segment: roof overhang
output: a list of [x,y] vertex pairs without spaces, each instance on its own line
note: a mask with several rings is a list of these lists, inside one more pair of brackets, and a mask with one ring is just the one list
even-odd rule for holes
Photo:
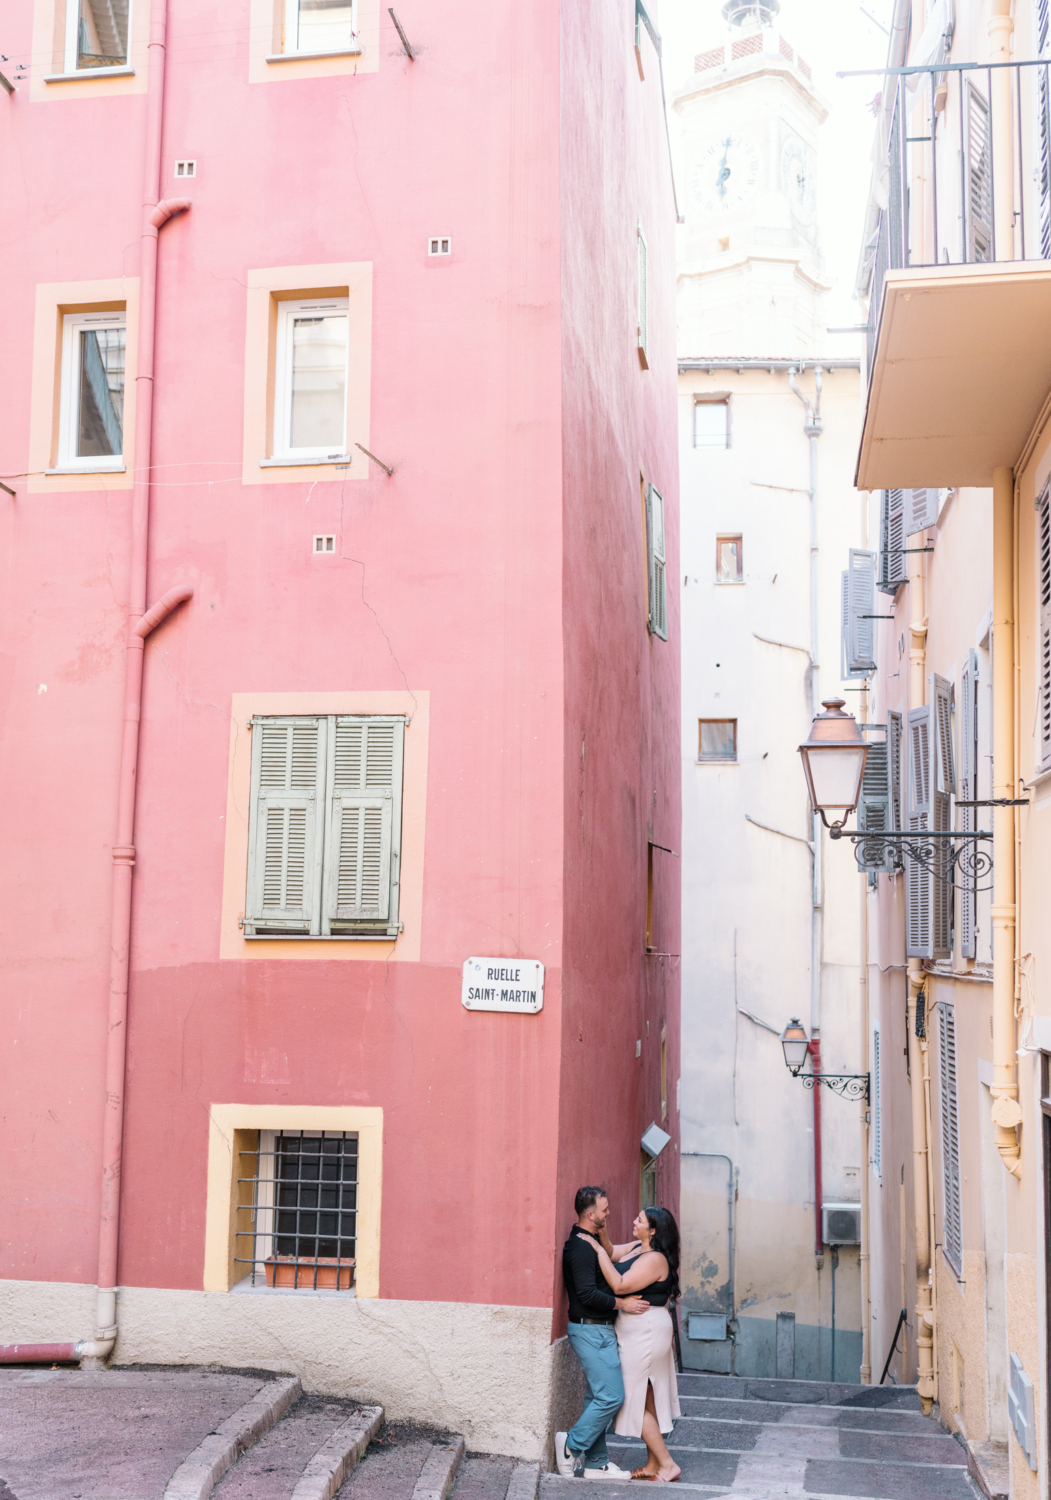
[[1051,391],[1051,261],[890,270],[886,275],[856,475],[858,490],[916,487],[989,486],[995,467],[1015,465]]

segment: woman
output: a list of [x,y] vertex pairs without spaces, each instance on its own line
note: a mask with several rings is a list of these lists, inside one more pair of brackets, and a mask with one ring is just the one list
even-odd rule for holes
[[637,1239],[627,1245],[613,1246],[613,1261],[599,1243],[587,1237],[598,1256],[602,1275],[617,1296],[635,1295],[650,1303],[649,1311],[641,1314],[617,1314],[616,1328],[626,1397],[613,1426],[617,1435],[642,1437],[649,1453],[646,1465],[632,1472],[632,1479],[674,1483],[682,1473],[668,1451],[663,1436],[672,1432],[674,1419],[680,1415],[673,1348],[673,1330],[667,1303],[679,1295],[679,1233],[673,1216],[663,1208],[653,1207],[642,1210],[632,1225]]

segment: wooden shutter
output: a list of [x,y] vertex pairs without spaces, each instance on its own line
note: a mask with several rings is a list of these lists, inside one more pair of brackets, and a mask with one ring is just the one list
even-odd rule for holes
[[847,574],[847,674],[851,677],[867,677],[877,669],[874,658],[875,623],[872,617],[875,612],[875,553],[858,549],[850,549]]
[[882,1181],[882,1141],[880,1031],[878,1027],[873,1029],[872,1038],[872,1072],[871,1085],[872,1117],[872,1163],[878,1180]]
[[904,524],[905,536],[910,537],[926,530],[937,522],[939,507],[939,491],[935,488],[910,489],[904,492],[905,519]]
[[941,1157],[943,1192],[942,1244],[945,1255],[957,1276],[962,1276],[962,1217],[955,1023],[954,1007],[942,1004],[938,1007],[940,1108],[941,1122]]
[[[900,712],[892,710],[888,712],[886,741],[888,761],[888,783],[890,826],[896,830],[903,830],[902,813],[902,741],[903,735],[902,716]],[[888,857],[891,867],[901,869],[904,857],[899,847],[894,849]]]
[[332,933],[365,929],[397,934],[404,724],[402,718],[371,717],[336,717],[333,727],[333,745],[328,786],[328,835],[326,841],[324,931]]
[[882,490],[881,505],[879,576],[877,586],[884,593],[894,594],[907,577],[907,559],[904,553],[905,541],[904,491],[900,489]]
[[[977,797],[977,703],[978,669],[976,652],[971,648],[964,663],[961,690],[959,781],[959,797],[964,803]],[[976,883],[973,877],[967,881],[962,875],[959,890],[959,920],[962,956],[976,958]],[[963,806],[958,809],[963,831],[973,831],[977,826],[974,807]]]
[[667,637],[666,567],[664,506],[662,497],[651,484],[647,489],[647,538],[649,559],[649,630],[665,641]]
[[[858,815],[858,831],[881,832],[889,827],[890,806],[889,797],[888,746],[886,741],[873,740],[869,745],[862,782],[862,789]],[[863,841],[859,845],[859,862],[865,869],[880,870],[887,867],[883,846],[877,842],[870,844]]]
[[[931,716],[928,706],[908,711],[907,779],[907,831],[915,834],[930,828],[931,804],[930,732]],[[930,871],[906,853],[906,952],[908,957],[933,958],[931,894],[932,876]]]
[[1038,766],[1040,770],[1051,769],[1051,481],[1045,487],[1038,502],[1037,517],[1038,623],[1039,724]]
[[318,814],[325,781],[326,720],[317,718],[260,717],[253,720],[252,765],[249,826],[249,858],[245,929],[246,935],[315,934],[320,930],[321,835]]
[[[952,683],[937,674],[930,674],[929,703],[931,715],[931,780],[932,830],[948,832],[952,826],[952,796],[955,791],[955,777],[952,720]],[[932,946],[934,958],[948,958],[952,950],[953,883],[949,877],[948,850],[941,865],[945,878],[934,878],[931,885],[932,908]]]
[[992,190],[992,169],[988,103],[971,82],[966,83],[967,138],[965,156],[967,223],[967,260],[975,262],[987,262],[993,259]]
[[647,243],[640,227],[637,234],[638,276],[638,343],[640,362],[644,368],[649,368],[648,353],[648,254]]

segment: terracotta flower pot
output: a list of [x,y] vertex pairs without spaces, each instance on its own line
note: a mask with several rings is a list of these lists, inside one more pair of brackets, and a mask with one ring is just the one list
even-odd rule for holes
[[265,1265],[267,1285],[273,1287],[295,1287],[299,1289],[328,1289],[349,1290],[354,1286],[355,1260],[351,1258],[321,1258],[311,1261],[282,1256],[266,1258]]

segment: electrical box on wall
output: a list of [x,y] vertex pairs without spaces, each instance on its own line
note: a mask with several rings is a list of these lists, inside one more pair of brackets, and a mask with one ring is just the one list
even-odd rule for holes
[[694,1312],[687,1313],[687,1337],[692,1340],[711,1341],[724,1341],[727,1337],[727,1319],[725,1314]]
[[856,1202],[827,1202],[822,1204],[822,1238],[824,1243],[830,1245],[853,1245],[861,1243],[861,1205]]

